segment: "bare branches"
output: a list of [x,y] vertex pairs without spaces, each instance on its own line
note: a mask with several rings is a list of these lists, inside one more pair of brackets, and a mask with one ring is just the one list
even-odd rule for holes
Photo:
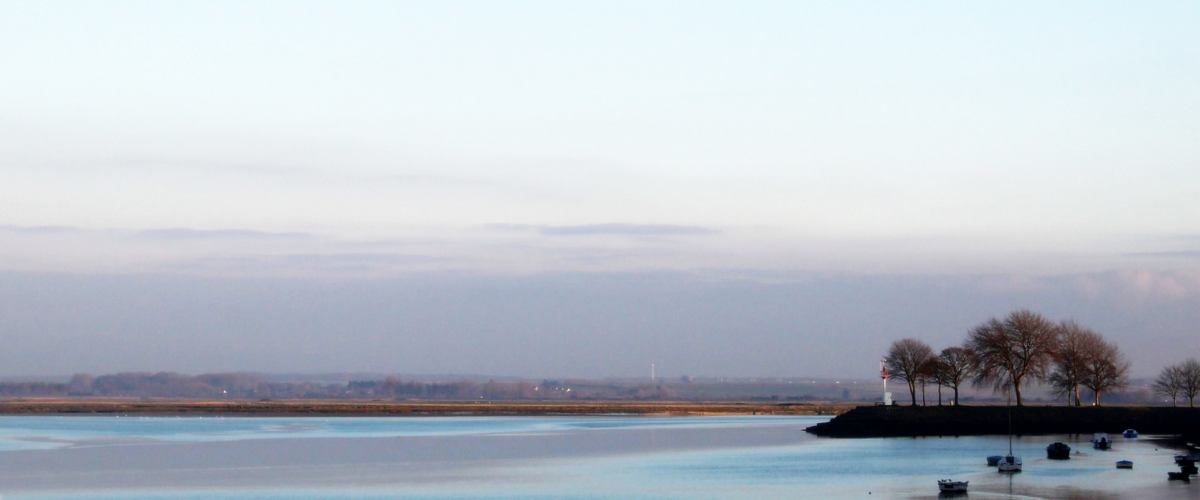
[[1080,389],[1080,383],[1083,376],[1088,345],[1094,342],[1098,334],[1071,321],[1065,321],[1057,325],[1060,331],[1057,348],[1053,357],[1054,371],[1048,376],[1048,381],[1055,393],[1066,397],[1069,406],[1081,406]]
[[1059,332],[1057,345],[1053,356],[1054,370],[1047,379],[1058,394],[1067,396],[1069,405],[1079,406],[1081,402],[1079,387],[1085,387],[1093,391],[1093,405],[1100,405],[1102,393],[1126,386],[1129,363],[1125,361],[1117,346],[1106,341],[1099,333],[1070,321],[1064,321],[1058,325]]
[[891,346],[884,360],[889,372],[896,378],[906,381],[909,389],[912,405],[916,406],[916,388],[927,367],[928,360],[933,357],[933,351],[928,345],[918,339],[906,338],[895,341]]
[[975,355],[976,363],[975,384],[980,385],[991,383],[996,391],[1005,390],[1010,387],[1010,382],[1007,376],[1013,368],[1013,362],[1014,354],[1006,333],[1004,324],[997,319],[993,318],[972,329],[968,335],[967,346]]
[[1002,321],[994,318],[976,327],[969,333],[967,347],[975,352],[979,370],[976,375],[976,384],[992,384],[997,390],[1012,389],[1018,406],[1022,405],[1021,389],[1023,381],[1043,379],[1052,360],[1052,355],[1055,351],[1059,328],[1039,314],[1026,310],[1019,310],[1011,313]]
[[1154,381],[1153,386],[1155,393],[1171,399],[1172,406],[1176,406],[1178,397],[1182,389],[1184,375],[1183,370],[1181,365],[1172,365],[1163,368],[1159,375]]
[[1117,346],[1106,341],[1097,334],[1092,341],[1087,344],[1085,354],[1085,363],[1080,384],[1092,391],[1094,396],[1093,405],[1100,406],[1102,393],[1125,386],[1128,381],[1127,376],[1129,368],[1129,363],[1125,361]]
[[1153,388],[1156,393],[1171,398],[1172,406],[1177,405],[1177,399],[1181,395],[1187,399],[1190,407],[1194,407],[1195,398],[1200,394],[1200,362],[1193,358],[1178,364],[1164,367],[1153,383]]
[[1194,407],[1194,402],[1197,395],[1200,391],[1200,363],[1194,359],[1190,359],[1179,365],[1182,377],[1181,382],[1181,390],[1183,394],[1189,401],[1189,407]]
[[942,350],[937,359],[935,374],[936,382],[954,390],[953,403],[956,407],[959,403],[959,389],[962,383],[974,375],[975,367],[974,357],[970,351],[962,347],[949,347]]
[[[996,391],[1011,391],[1019,407],[1024,403],[1022,389],[1031,382],[1045,381],[1072,406],[1082,405],[1081,387],[1089,389],[1093,395],[1092,405],[1100,405],[1104,394],[1128,385],[1129,364],[1116,344],[1106,341],[1101,334],[1070,320],[1055,324],[1036,312],[1017,310],[1000,319],[992,318],[970,329],[964,347],[948,347],[935,357],[928,346],[916,339],[904,339],[893,343],[886,359],[889,368],[900,378],[909,382],[910,394],[915,402],[915,387],[929,381],[938,383],[938,400],[941,405],[941,387],[954,389],[954,404],[958,405],[958,392],[962,382],[969,379],[976,385],[990,385]],[[1175,399],[1180,392],[1193,401],[1200,393],[1200,362],[1192,360],[1165,372],[1156,386],[1158,391]]]

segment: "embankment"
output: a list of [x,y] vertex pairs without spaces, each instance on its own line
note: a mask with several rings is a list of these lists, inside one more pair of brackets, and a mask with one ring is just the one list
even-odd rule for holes
[[[917,407],[899,406],[862,406],[841,414],[830,421],[807,428],[808,432],[821,436],[848,437],[936,436],[1006,434],[1008,430],[1009,410],[1002,406]],[[1119,433],[1131,427],[1144,434],[1192,434],[1200,425],[1200,409],[1160,407],[1067,407],[1032,406],[1011,408],[1012,433],[1019,435],[1092,433],[1096,432]]]

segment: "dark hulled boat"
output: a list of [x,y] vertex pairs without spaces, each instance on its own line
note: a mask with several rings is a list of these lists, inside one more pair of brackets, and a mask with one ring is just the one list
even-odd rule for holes
[[1069,445],[1061,442],[1056,442],[1047,446],[1046,450],[1048,459],[1061,460],[1069,460],[1071,449]]

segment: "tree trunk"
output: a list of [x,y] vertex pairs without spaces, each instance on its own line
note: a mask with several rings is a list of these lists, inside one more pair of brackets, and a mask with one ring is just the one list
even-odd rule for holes
[[1080,389],[1079,385],[1075,385],[1072,392],[1073,396],[1073,406],[1079,407],[1081,404]]
[[911,406],[915,407],[917,405],[915,397],[916,391],[916,385],[914,381],[908,381],[908,386],[910,390],[910,394]]
[[1018,381],[1014,380],[1012,383],[1012,387],[1016,402],[1016,406],[1022,406],[1022,399],[1020,385]]
[[926,399],[926,384],[923,380],[920,384],[921,388],[922,397],[922,401],[921,405],[923,406],[927,406]]
[[1101,391],[1097,390],[1095,391],[1094,392],[1094,399],[1093,406],[1097,406],[1097,407],[1101,405]]
[[954,386],[953,406],[958,406],[959,404],[959,391],[958,386]]
[[939,407],[943,405],[942,400],[942,385],[939,383],[937,387],[938,398],[938,402],[937,404]]

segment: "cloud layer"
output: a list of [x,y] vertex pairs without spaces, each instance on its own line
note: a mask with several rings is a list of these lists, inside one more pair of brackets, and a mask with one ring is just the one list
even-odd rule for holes
[[[744,273],[557,273],[511,276],[426,272],[381,279],[228,278],[175,275],[91,275],[0,273],[0,324],[7,346],[0,354],[0,375],[63,374],[79,371],[172,370],[191,372],[238,370],[290,372],[357,371],[446,373],[461,372],[529,376],[639,376],[652,360],[663,375],[870,377],[887,345],[896,338],[914,336],[940,348],[961,342],[970,327],[1016,308],[1033,308],[1055,319],[1073,319],[1106,334],[1130,356],[1136,375],[1153,375],[1161,365],[1199,354],[1188,349],[1200,320],[1200,277],[1195,274],[1121,273],[1042,277],[1022,284],[1002,276],[875,276],[810,273],[774,276],[772,280],[749,279]],[[349,257],[335,265],[360,266],[359,257]]]

